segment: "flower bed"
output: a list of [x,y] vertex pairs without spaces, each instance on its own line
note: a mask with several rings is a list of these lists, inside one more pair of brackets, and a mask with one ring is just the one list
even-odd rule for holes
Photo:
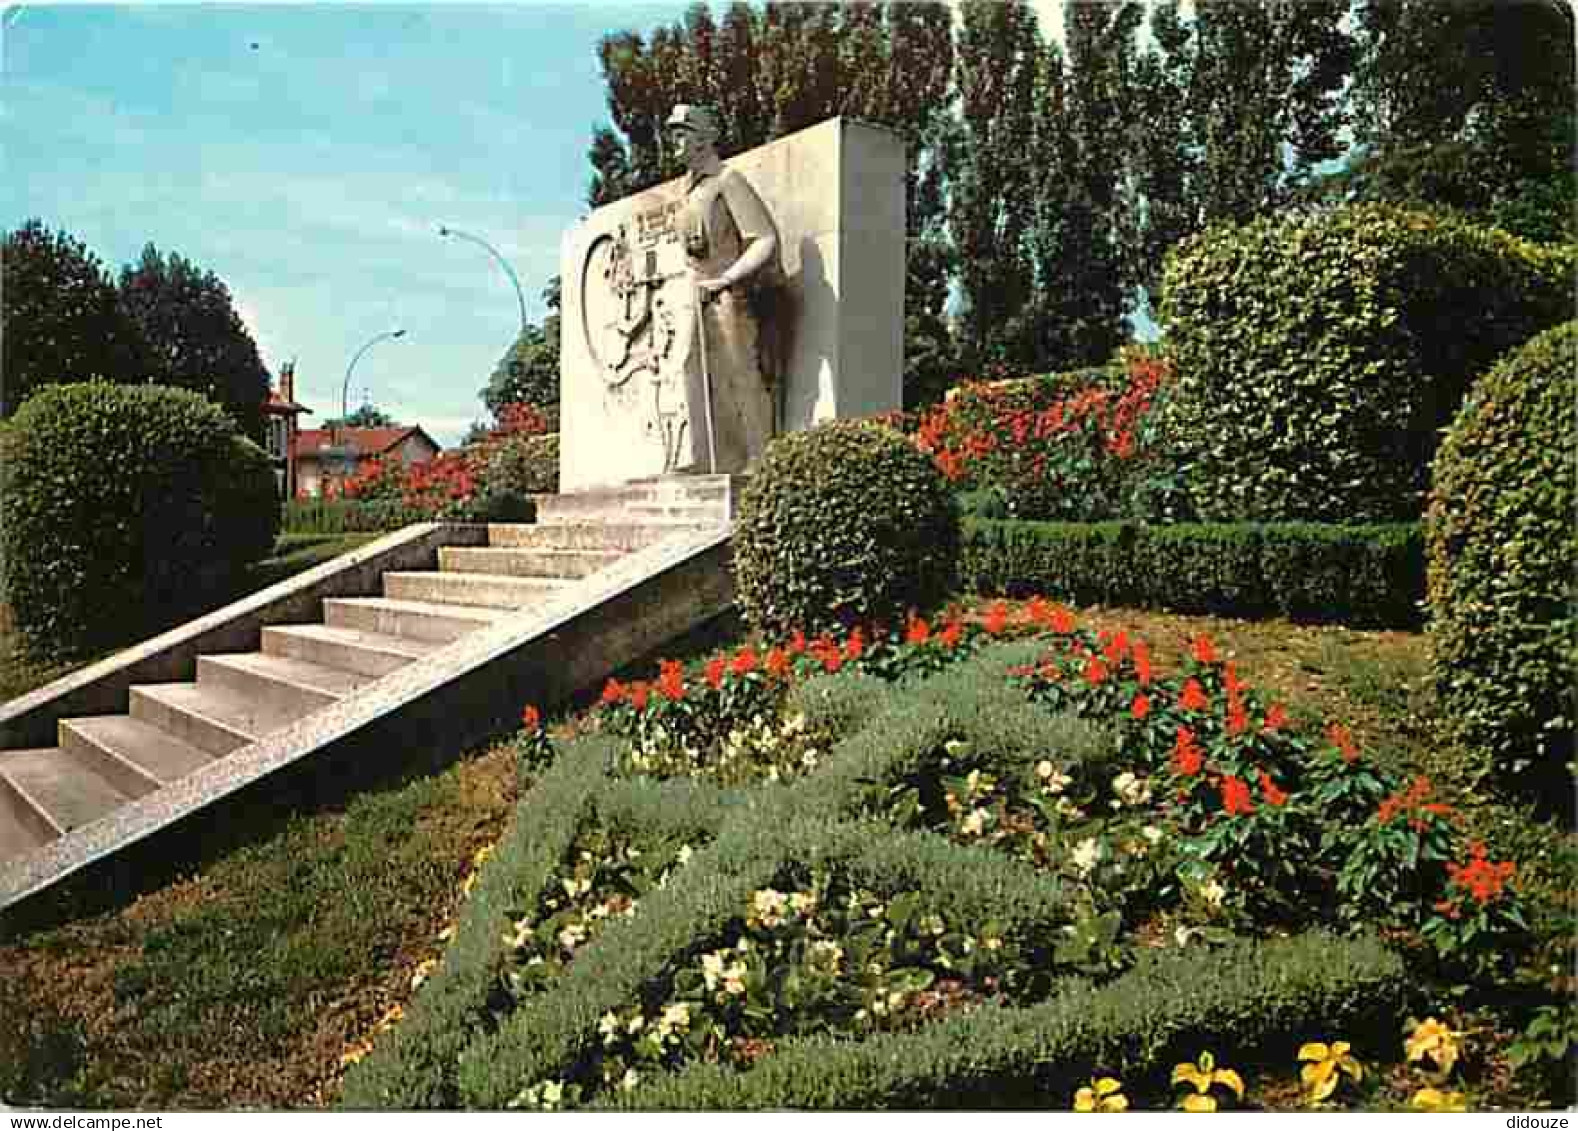
[[[1396,1049],[1396,1023],[1424,986],[1501,989],[1532,942],[1516,864],[1466,838],[1427,780],[1396,775],[1364,755],[1340,721],[1307,719],[1263,695],[1202,636],[1182,671],[1159,673],[1145,641],[1081,628],[1068,610],[1037,599],[1018,610],[999,602],[980,615],[752,645],[689,668],[665,661],[651,680],[609,683],[591,717],[600,733],[554,748],[531,716],[525,744],[554,761],[485,868],[450,952],[399,1025],[346,1080],[349,1106],[911,1107],[938,1102],[1087,1106],[1256,1103],[1269,1074],[1300,1072],[1311,1104],[1378,1099],[1362,1059]],[[1425,1105],[1454,1103],[1450,1064],[1413,1077]],[[1235,1087],[1223,1082],[1230,1063],[1257,1068]]]

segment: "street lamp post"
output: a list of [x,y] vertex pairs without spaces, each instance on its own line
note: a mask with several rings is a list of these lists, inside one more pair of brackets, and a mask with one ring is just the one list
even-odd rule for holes
[[354,367],[363,355],[374,345],[384,340],[397,339],[405,335],[405,330],[401,328],[378,334],[364,344],[353,356],[347,368],[342,389],[342,412],[338,423],[338,427],[341,443],[336,453],[342,465],[342,474],[349,475],[354,463],[354,455],[349,444],[345,443],[346,418],[348,417],[348,391]]
[[528,326],[524,295],[516,273],[501,253],[484,239],[470,233],[454,229],[441,224],[437,231],[442,238],[452,236],[475,243],[491,254],[503,269],[514,288],[518,301],[521,330],[523,334]]

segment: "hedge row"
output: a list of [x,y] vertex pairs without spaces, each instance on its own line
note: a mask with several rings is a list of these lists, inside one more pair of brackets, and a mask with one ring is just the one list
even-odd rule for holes
[[1025,941],[1050,937],[1069,917],[1062,885],[1028,866],[986,849],[959,847],[925,834],[897,834],[886,823],[844,822],[800,816],[791,824],[784,791],[763,791],[755,804],[731,818],[713,844],[693,857],[684,879],[646,897],[639,918],[611,923],[549,992],[521,1006],[496,1033],[475,1040],[462,1057],[459,1079],[465,1108],[502,1108],[528,1084],[555,1076],[595,1044],[599,1017],[626,1006],[702,951],[712,949],[731,922],[743,917],[752,892],[773,883],[788,866],[832,866],[849,870],[865,885],[888,894],[917,890],[948,919],[960,922],[996,918],[1008,936]]
[[507,956],[505,927],[512,911],[534,906],[583,826],[594,820],[631,830],[710,838],[723,821],[722,792],[704,782],[687,780],[609,782],[604,772],[614,761],[617,743],[595,736],[577,742],[564,751],[520,803],[465,904],[451,942],[439,966],[418,991],[399,1026],[379,1040],[372,1053],[347,1073],[340,1106],[351,1108],[452,1108],[460,1100],[455,1075],[462,1051],[489,1025],[489,1004]]
[[397,501],[368,501],[312,498],[288,501],[283,506],[282,531],[293,534],[332,534],[393,531],[413,523],[429,521],[432,515],[418,508],[408,507]]
[[1373,938],[1344,939],[1316,932],[1285,940],[1234,942],[1216,951],[1168,950],[1144,960],[1133,970],[1100,988],[1082,983],[1040,1004],[1023,1008],[984,1005],[913,1032],[881,1034],[856,1043],[823,1037],[787,1038],[748,1073],[702,1063],[627,1093],[610,1093],[606,1106],[671,1110],[1065,1107],[1077,1089],[1096,1073],[1116,1075],[1134,1088],[1147,1078],[1164,1090],[1169,1065],[1196,1058],[1207,1039],[1220,1061],[1279,1042],[1346,1032],[1396,1009],[1408,990],[1403,962]]
[[1415,523],[1342,526],[1319,524],[1187,524],[1149,526],[1127,523],[1041,523],[972,519],[964,523],[959,574],[962,586],[981,593],[1015,595],[1042,594],[1081,604],[1119,605],[1241,617],[1277,615],[1300,621],[1406,628],[1418,626],[1424,590],[1423,534]]

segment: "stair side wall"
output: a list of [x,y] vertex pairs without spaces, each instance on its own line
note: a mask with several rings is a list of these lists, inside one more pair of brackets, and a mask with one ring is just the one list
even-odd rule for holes
[[128,688],[134,684],[192,680],[198,654],[256,651],[263,626],[317,620],[323,598],[378,595],[384,571],[433,569],[440,545],[474,546],[487,544],[486,525],[417,523],[143,642],[17,698],[0,705],[0,758],[6,748],[53,746],[59,718],[121,713],[128,710]]

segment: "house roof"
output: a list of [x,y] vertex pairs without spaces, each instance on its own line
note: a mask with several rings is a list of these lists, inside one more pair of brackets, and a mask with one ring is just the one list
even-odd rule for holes
[[419,426],[399,426],[384,428],[306,429],[297,434],[296,458],[316,458],[322,449],[336,446],[342,442],[354,450],[358,458],[378,456],[388,453],[413,435],[418,435],[437,452],[441,447]]
[[265,413],[281,414],[302,413],[312,413],[312,410],[293,401],[285,399],[279,391],[271,388],[268,397],[264,400],[263,409]]

